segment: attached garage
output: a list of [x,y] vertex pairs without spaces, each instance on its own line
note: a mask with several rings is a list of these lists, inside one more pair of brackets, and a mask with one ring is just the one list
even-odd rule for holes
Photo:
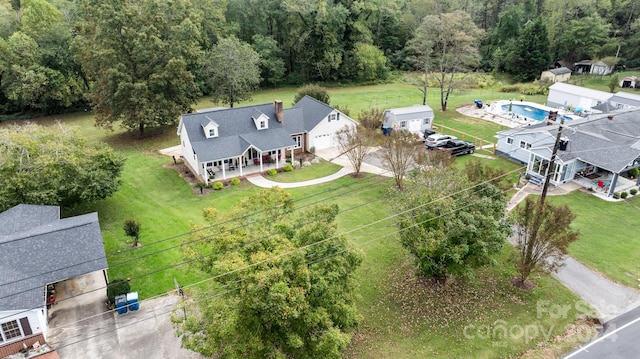
[[332,147],[332,135],[330,134],[321,134],[323,135],[314,136],[314,147],[318,150],[324,149]]

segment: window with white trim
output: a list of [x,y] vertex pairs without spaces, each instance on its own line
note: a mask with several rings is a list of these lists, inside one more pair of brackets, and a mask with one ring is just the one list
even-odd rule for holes
[[262,129],[266,128],[266,121],[262,120],[264,121],[260,121],[260,129]]
[[23,336],[23,334],[20,326],[18,320],[13,320],[8,322],[0,324],[0,342],[5,342],[15,338],[19,338]]
[[328,116],[328,120],[329,122],[337,120],[337,114],[333,113]]
[[506,139],[506,143],[511,145],[512,143],[513,145],[513,138],[511,137],[507,137]]
[[400,128],[406,128],[407,126],[407,121],[400,121]]
[[209,137],[217,137],[217,132],[215,127],[209,129]]
[[423,120],[423,124],[425,125],[429,125],[431,121],[431,118],[426,118]]
[[527,142],[523,141],[520,141],[519,146],[521,148],[525,149],[529,149],[531,148],[531,144]]
[[296,144],[293,147],[294,149],[301,148],[302,136],[303,135],[298,135],[296,136],[292,136],[292,138]]

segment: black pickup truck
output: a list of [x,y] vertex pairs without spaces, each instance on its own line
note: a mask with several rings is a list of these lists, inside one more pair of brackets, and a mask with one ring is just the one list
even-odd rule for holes
[[447,141],[444,145],[439,146],[438,149],[450,152],[451,156],[457,156],[474,153],[475,149],[475,144],[467,142],[460,140],[456,139]]

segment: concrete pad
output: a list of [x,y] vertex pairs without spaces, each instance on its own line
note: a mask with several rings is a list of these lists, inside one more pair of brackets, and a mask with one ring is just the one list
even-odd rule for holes
[[[200,354],[181,348],[181,340],[176,337],[170,318],[170,314],[179,299],[176,295],[167,295],[152,299],[141,301],[139,310],[120,315],[106,307],[106,290],[101,271],[80,277],[75,280],[64,282],[57,286],[57,294],[67,297],[54,306],[49,327],[50,334],[47,342],[65,359],[83,359],[90,358],[113,359],[131,359],[174,358],[197,359],[203,358]],[[76,296],[69,295],[74,292]]]

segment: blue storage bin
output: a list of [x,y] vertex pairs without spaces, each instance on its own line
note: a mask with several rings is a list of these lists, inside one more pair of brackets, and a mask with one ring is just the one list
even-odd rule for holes
[[139,308],[138,296],[138,292],[131,292],[126,295],[126,300],[129,310],[134,311],[138,310]]
[[116,309],[118,314],[123,314],[127,313],[127,295],[122,294],[124,295],[119,295],[115,297],[115,303]]

